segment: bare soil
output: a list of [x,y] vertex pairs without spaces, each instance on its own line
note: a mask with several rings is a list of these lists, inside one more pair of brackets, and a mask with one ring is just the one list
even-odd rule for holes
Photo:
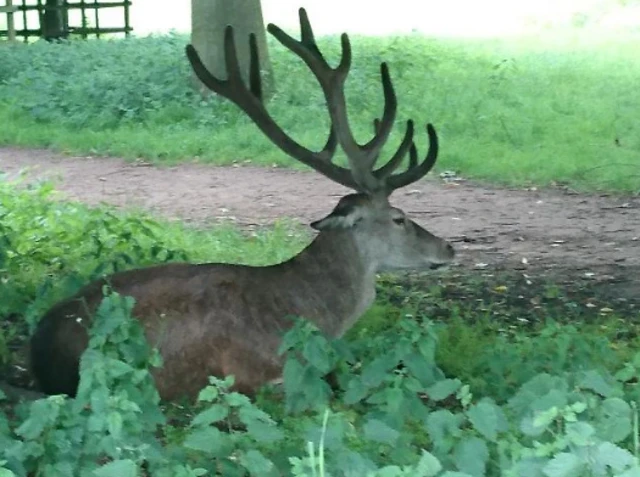
[[[483,276],[507,272],[519,277],[543,277],[571,287],[579,283],[597,288],[602,295],[636,308],[640,295],[640,197],[600,194],[585,195],[566,189],[523,189],[494,187],[463,181],[448,182],[431,178],[395,192],[392,201],[428,230],[453,242],[459,252],[457,271],[481,271]],[[0,170],[13,175],[28,167],[30,177],[55,179],[58,189],[70,198],[91,204],[106,203],[121,207],[135,207],[147,209],[163,216],[197,224],[208,224],[223,219],[232,219],[242,226],[266,225],[277,219],[287,217],[306,223],[324,216],[348,190],[315,173],[274,168],[240,167],[216,167],[192,163],[169,167],[159,167],[112,158],[68,157],[46,150],[10,148],[0,148]]]

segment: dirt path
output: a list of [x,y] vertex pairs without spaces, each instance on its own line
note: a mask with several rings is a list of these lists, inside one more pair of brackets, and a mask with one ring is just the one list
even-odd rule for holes
[[[640,197],[609,197],[605,195],[581,195],[559,190],[546,191],[493,188],[465,183],[446,184],[438,180],[426,180],[393,194],[393,202],[432,232],[456,242],[461,266],[468,269],[519,270],[528,274],[550,273],[569,281],[577,277],[601,282],[610,287],[613,293],[636,298],[640,295]],[[64,157],[47,150],[0,148],[0,171],[13,174],[24,168],[32,168],[30,176],[58,179],[58,189],[72,198],[92,204],[104,202],[118,206],[139,206],[166,216],[201,223],[230,217],[242,225],[268,223],[278,218],[288,217],[307,222],[317,219],[330,211],[341,194],[348,191],[315,173],[248,167],[214,167],[192,164],[164,168],[136,165],[116,159]]]

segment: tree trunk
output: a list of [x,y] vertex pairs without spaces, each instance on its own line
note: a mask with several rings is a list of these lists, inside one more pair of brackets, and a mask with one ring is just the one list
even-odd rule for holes
[[68,37],[68,33],[67,22],[65,21],[66,15],[65,4],[64,0],[46,0],[44,12],[41,17],[41,32],[43,38],[48,41],[64,38]]
[[[272,77],[272,72],[267,50],[266,35],[260,0],[191,0],[192,15],[192,23],[191,42],[199,54],[204,64],[214,76],[221,78],[227,78],[223,42],[225,28],[229,25],[234,26],[234,36],[243,79],[247,81],[249,65],[249,34],[253,32],[256,36],[264,86],[262,90],[268,93]],[[210,91],[195,78],[196,83],[204,94]]]

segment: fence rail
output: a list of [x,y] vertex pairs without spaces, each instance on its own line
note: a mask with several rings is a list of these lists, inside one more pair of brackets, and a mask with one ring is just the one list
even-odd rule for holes
[[[35,3],[26,3],[30,0],[21,0],[23,4],[13,5],[14,0],[5,0],[5,6],[0,6],[0,14],[5,14],[7,19],[7,28],[0,31],[0,38],[4,37],[10,40],[15,40],[19,37],[23,38],[26,43],[30,37],[42,37],[48,39],[66,37],[70,35],[78,35],[85,39],[94,34],[97,38],[104,34],[123,33],[127,37],[133,29],[130,24],[130,12],[131,0],[109,1],[94,0],[90,1],[84,0],[73,1],[65,0],[44,3],[43,0],[39,0]],[[122,26],[101,26],[100,10],[122,8]],[[80,11],[80,24],[72,25],[69,21],[69,14],[73,11]],[[29,24],[29,12],[37,12],[39,20],[37,27]],[[19,16],[23,28],[16,28],[15,16]],[[89,25],[89,17],[91,13],[93,25]]]

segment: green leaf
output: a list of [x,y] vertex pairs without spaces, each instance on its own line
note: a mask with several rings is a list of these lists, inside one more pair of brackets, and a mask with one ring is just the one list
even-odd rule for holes
[[506,475],[521,477],[543,477],[543,469],[548,461],[546,458],[538,457],[528,457],[517,461],[513,467],[509,469],[509,473]]
[[362,454],[344,447],[341,451],[335,454],[336,460],[336,466],[340,469],[345,477],[361,477],[375,471],[377,467],[372,461]]
[[454,461],[458,469],[475,477],[485,477],[486,466],[489,456],[489,450],[485,442],[481,439],[477,437],[470,437],[459,442],[456,446],[454,452]]
[[640,468],[636,467],[637,468],[630,469],[622,473],[614,475],[616,476],[614,477],[640,477]]
[[586,467],[586,462],[574,454],[568,453],[560,453],[545,465],[543,469],[544,475],[548,477],[583,477],[588,474]]
[[196,399],[200,402],[212,402],[218,398],[219,392],[217,388],[213,386],[207,386],[199,392],[198,399]]
[[431,439],[439,450],[445,451],[451,448],[454,442],[461,434],[460,426],[464,420],[463,416],[459,414],[454,414],[447,410],[438,410],[428,415],[426,422],[426,427]]
[[561,414],[560,408],[559,410],[557,406],[552,406],[552,407],[544,409],[534,413],[533,420],[533,425],[541,428],[545,428],[552,424]]
[[297,393],[301,388],[305,370],[305,367],[298,361],[295,358],[289,357],[286,361],[283,371],[283,378],[285,391],[289,394]]
[[134,371],[133,367],[127,363],[116,359],[105,357],[104,364],[105,368],[109,373],[112,378],[116,378],[121,377]]
[[392,428],[382,421],[375,419],[369,419],[363,427],[364,436],[369,440],[391,445],[395,444],[400,434],[397,430]]
[[568,393],[566,390],[556,389],[552,389],[552,390],[532,401],[530,407],[531,410],[544,413],[552,408],[563,409],[568,405]]
[[187,435],[183,445],[187,448],[204,452],[215,457],[226,457],[231,451],[233,446],[228,435],[213,427],[208,427],[210,428],[198,429],[193,431]]
[[386,466],[377,470],[376,472],[370,472],[366,477],[403,477],[407,474],[398,466],[394,465],[392,466]]
[[615,379],[621,382],[625,382],[629,381],[637,376],[637,371],[635,367],[628,363],[623,366],[624,367],[615,373],[614,376]]
[[430,399],[436,401],[440,401],[445,399],[452,395],[460,388],[462,384],[459,379],[444,379],[429,387],[426,391],[427,394]]
[[[286,408],[287,412],[300,412],[304,410],[316,407],[321,407],[326,405],[331,394],[331,389],[327,382],[322,378],[317,369],[309,365],[302,367],[297,361],[289,360],[285,366],[285,379],[284,384],[286,400]],[[286,381],[288,376],[291,376],[290,381]]]
[[579,421],[575,422],[567,423],[566,428],[566,434],[571,443],[580,446],[587,446],[592,442],[595,434],[595,428],[587,422]]
[[249,450],[248,452],[240,454],[239,459],[240,464],[248,470],[251,475],[260,476],[264,476],[275,470],[274,464],[260,452],[256,450]]
[[325,374],[332,370],[333,364],[331,356],[331,348],[325,338],[319,335],[313,335],[305,342],[302,353],[306,360],[323,374]]
[[420,459],[415,469],[416,475],[426,477],[434,477],[442,470],[442,466],[438,459],[432,454],[422,449],[422,454]]
[[595,466],[603,471],[602,476],[608,467],[615,472],[620,472],[633,465],[637,465],[636,457],[628,451],[619,447],[612,443],[608,442],[603,442],[598,445],[596,455],[596,461]]
[[369,387],[374,387],[378,386],[387,378],[390,371],[398,365],[398,361],[394,359],[389,353],[387,353],[375,359],[367,365],[364,368],[362,372],[362,380],[363,384]]
[[107,427],[110,434],[115,438],[119,438],[121,434],[123,427],[123,417],[121,413],[113,411],[109,413],[107,417]]
[[444,379],[443,373],[434,363],[434,361],[427,361],[420,353],[411,353],[403,358],[403,362],[411,374],[419,381],[422,386],[427,387],[432,385],[438,381]]
[[418,340],[418,346],[420,353],[424,359],[428,362],[433,363],[436,361],[436,355],[437,343],[435,339],[428,337],[430,338]]
[[552,407],[547,410],[529,414],[522,418],[520,422],[520,431],[527,436],[537,437],[543,434],[558,417],[560,413],[559,409],[556,407]]
[[227,405],[233,407],[243,408],[251,405],[250,399],[246,395],[236,392],[232,392],[225,395],[224,400]]
[[595,370],[590,370],[583,373],[579,382],[579,387],[590,390],[604,397],[611,397],[616,394],[620,394],[620,390],[614,387],[613,383],[608,382],[602,374]]
[[[532,409],[541,411],[549,408],[555,406],[562,408],[566,405],[566,399],[562,400],[562,396],[566,396],[568,392],[568,384],[566,379],[543,373],[537,375],[533,378],[521,386],[517,393],[509,400],[508,405],[517,415],[521,416]],[[537,402],[540,397],[545,396],[554,390],[555,394],[555,402],[552,400],[543,400],[534,408],[533,403]]]
[[93,474],[97,477],[137,477],[138,473],[138,469],[136,463],[131,460],[127,459],[125,460],[116,460],[108,463],[93,471]]
[[275,425],[270,423],[258,421],[254,421],[247,424],[247,432],[252,438],[258,442],[273,443],[284,438],[284,432]]
[[25,439],[30,440],[34,439],[41,435],[47,427],[56,421],[60,413],[60,409],[64,402],[63,396],[53,396],[45,399],[40,399],[32,403],[29,410],[29,417],[17,428],[16,433]]
[[349,406],[357,403],[364,399],[367,396],[369,389],[368,387],[364,385],[360,377],[357,376],[352,379],[348,383],[346,392],[344,393],[343,400],[344,404]]
[[499,406],[487,399],[473,405],[468,409],[467,414],[469,420],[475,429],[483,436],[492,442],[496,441],[498,432],[505,431],[507,427],[506,420],[502,411]]
[[199,413],[194,417],[190,424],[192,427],[199,426],[207,426],[220,421],[224,419],[228,416],[228,408],[219,404],[215,404],[210,406],[210,407]]
[[622,441],[630,435],[633,429],[633,413],[629,404],[622,399],[614,397],[605,399],[600,407],[597,411],[597,416],[594,425],[598,435],[603,440],[615,443]]

